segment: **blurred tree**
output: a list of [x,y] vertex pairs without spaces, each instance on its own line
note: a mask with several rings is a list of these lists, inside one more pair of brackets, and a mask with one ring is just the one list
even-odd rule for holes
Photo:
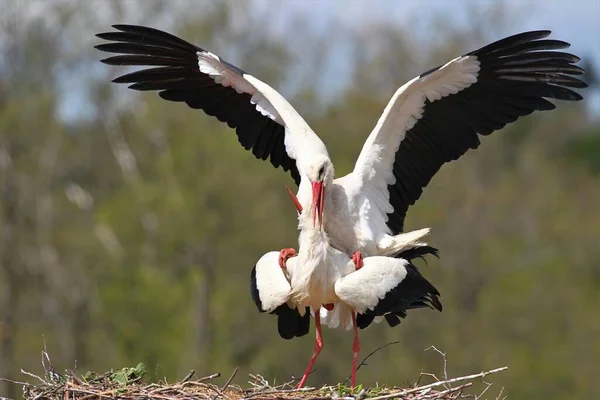
[[[202,4],[153,2],[37,2],[40,12],[17,1],[0,25],[0,312],[0,376],[13,377],[19,369],[37,370],[43,338],[57,367],[100,370],[146,362],[151,378],[180,376],[195,367],[199,374],[241,367],[240,376],[251,371],[280,381],[301,373],[310,354],[312,335],[288,342],[278,338],[275,318],[258,314],[249,297],[248,282],[252,263],[267,251],[296,245],[295,212],[282,187],[290,178],[241,149],[233,132],[217,121],[180,104],[166,103],[154,94],[134,93],[111,83],[108,74],[122,73],[97,62],[104,55],[92,49],[95,34],[120,21],[152,25],[174,32],[226,58],[272,84],[291,99],[330,148],[338,176],[350,171],[361,147],[394,90],[413,76],[498,36],[494,33],[516,17],[498,4],[475,11],[468,29],[434,22],[427,32],[445,41],[425,45],[402,28],[378,25],[351,32],[344,26],[329,27],[326,41],[303,20],[295,20],[279,38],[263,22],[275,19],[280,8],[249,10],[254,3],[229,1]],[[484,140],[481,148],[442,168],[408,216],[407,228],[433,227],[430,242],[441,250],[442,259],[420,264],[423,272],[443,293],[444,313],[414,312],[396,329],[376,325],[362,334],[364,353],[386,342],[399,339],[402,343],[374,356],[358,375],[360,383],[407,383],[422,371],[439,371],[439,355],[422,351],[432,344],[447,352],[451,375],[508,364],[509,371],[497,379],[513,398],[567,398],[600,393],[594,373],[600,354],[600,322],[593,318],[600,295],[597,240],[600,235],[599,190],[594,172],[598,126],[581,105],[558,104],[558,110],[529,117]],[[325,347],[311,383],[340,381],[350,372],[351,334],[334,330],[325,332]],[[339,49],[347,49],[353,77],[338,96],[330,95],[328,81],[344,53]],[[15,398],[14,388],[0,386],[0,394]]]

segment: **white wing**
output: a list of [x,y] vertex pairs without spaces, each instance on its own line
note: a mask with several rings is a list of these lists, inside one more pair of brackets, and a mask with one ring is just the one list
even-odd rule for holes
[[477,148],[480,144],[478,134],[487,135],[536,110],[549,110],[555,107],[547,98],[575,101],[583,98],[568,87],[583,88],[586,84],[571,76],[583,73],[582,69],[574,65],[580,58],[570,54],[552,51],[541,51],[569,47],[568,43],[555,40],[539,40],[549,35],[550,31],[537,31],[514,35],[452,60],[413,79],[396,91],[367,140],[358,158],[353,172],[343,182],[361,188],[359,203],[365,205],[363,219],[380,232],[397,234],[402,231],[407,209],[420,197],[422,190],[443,164],[459,158],[469,149]]
[[252,282],[253,288],[256,288],[257,293],[252,296],[258,295],[260,301],[259,308],[267,312],[272,312],[279,306],[284,304],[289,300],[291,289],[290,283],[279,264],[279,252],[273,251],[262,256],[256,265],[252,275]]
[[372,256],[374,257],[367,257],[363,260],[364,264],[362,268],[343,277],[336,282],[334,287],[336,295],[344,302],[355,308],[358,313],[363,313],[370,309],[374,309],[379,302],[384,298],[386,294],[399,285],[407,275],[406,265],[409,263],[405,260],[386,257]]

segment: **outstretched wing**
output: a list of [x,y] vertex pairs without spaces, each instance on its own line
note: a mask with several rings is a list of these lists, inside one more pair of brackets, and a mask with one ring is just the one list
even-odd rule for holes
[[247,150],[251,150],[256,158],[270,161],[273,166],[289,171],[296,183],[301,181],[296,163],[303,154],[326,150],[324,145],[290,104],[276,91],[267,84],[211,53],[170,34],[153,28],[131,25],[114,25],[116,32],[99,33],[97,37],[111,42],[95,46],[98,50],[120,54],[101,60],[105,64],[127,66],[152,66],[141,70],[118,77],[113,82],[130,84],[129,88],[142,91],[158,91],[163,99],[176,102],[185,102],[189,107],[202,110],[208,115],[213,116],[235,129],[240,143]]
[[547,98],[574,101],[583,99],[570,88],[586,88],[586,84],[572,76],[583,74],[583,69],[573,64],[579,61],[578,56],[554,50],[570,47],[567,42],[545,39],[551,31],[531,31],[511,36],[454,59],[411,80],[396,91],[367,140],[357,160],[351,181],[363,187],[363,192],[374,206],[369,211],[369,220],[378,222],[384,231],[386,227],[394,234],[402,232],[407,209],[421,196],[423,189],[444,163],[457,159],[470,149],[476,149],[480,144],[479,135],[488,135],[523,116],[538,110],[551,110],[556,107]]

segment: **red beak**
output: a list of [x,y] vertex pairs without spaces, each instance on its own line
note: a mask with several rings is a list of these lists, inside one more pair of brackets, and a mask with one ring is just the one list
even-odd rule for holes
[[317,225],[316,224],[316,219],[318,218],[320,229],[322,226],[322,219],[324,203],[324,195],[325,189],[323,185],[323,181],[318,182],[312,182],[312,192],[313,226]]
[[297,198],[287,185],[285,187],[286,189],[288,194],[292,200],[296,207],[298,212],[301,213],[302,213],[302,207]]

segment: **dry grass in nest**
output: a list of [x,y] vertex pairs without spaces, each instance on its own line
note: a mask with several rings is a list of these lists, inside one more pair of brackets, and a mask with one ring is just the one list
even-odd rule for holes
[[[482,399],[492,384],[485,382],[485,388],[477,394],[468,393],[474,382],[488,375],[504,371],[507,367],[498,368],[470,375],[452,378],[447,378],[445,354],[432,347],[444,357],[444,378],[439,380],[434,374],[422,373],[416,383],[407,388],[395,387],[382,387],[364,388],[359,385],[353,391],[345,384],[315,388],[295,389],[295,380],[274,387],[260,375],[250,375],[249,387],[245,388],[232,383],[237,373],[237,368],[225,383],[220,386],[212,382],[221,375],[219,373],[194,379],[195,372],[191,371],[185,378],[175,383],[162,382],[146,384],[142,379],[146,371],[145,366],[140,363],[136,367],[107,372],[103,374],[90,373],[80,376],[68,370],[63,375],[56,372],[46,352],[42,352],[42,363],[45,373],[44,378],[22,370],[22,373],[34,379],[35,383],[21,382],[0,378],[0,380],[23,386],[23,400],[189,400],[290,399],[330,399],[377,400],[392,399],[415,400],[445,400],[467,398]],[[435,382],[421,385],[420,381],[425,376],[433,378]],[[491,398],[502,399],[502,389],[499,395]]]

